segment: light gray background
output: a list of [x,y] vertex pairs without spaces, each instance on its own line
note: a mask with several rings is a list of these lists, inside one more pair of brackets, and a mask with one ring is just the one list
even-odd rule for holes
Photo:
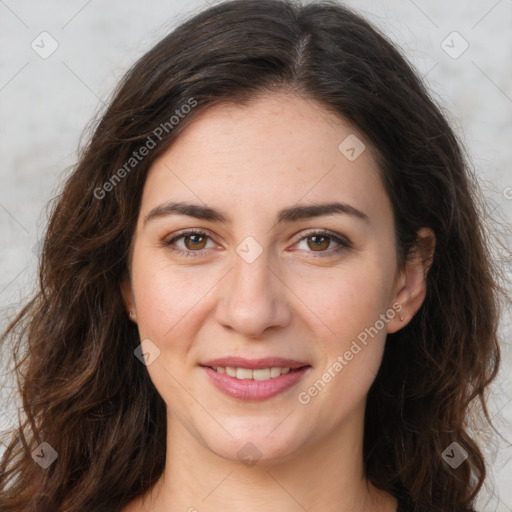
[[[206,0],[182,1],[70,0],[66,1],[0,0],[0,184],[0,331],[33,288],[37,274],[37,243],[46,221],[45,205],[56,193],[67,168],[76,161],[76,151],[81,133],[92,116],[108,98],[115,84],[131,64],[191,12],[197,12],[207,5]],[[512,0],[437,1],[433,0],[354,0],[345,2],[366,15],[399,45],[427,81],[439,102],[446,108],[452,124],[467,146],[489,202],[489,211],[508,227],[512,218],[512,29]],[[504,443],[485,445],[494,463],[485,488],[479,496],[479,510],[512,511],[512,450]],[[504,362],[493,390],[491,414],[504,437],[511,441],[512,407],[510,323],[507,315],[502,325]],[[15,405],[2,401],[0,429],[11,425],[15,416]],[[41,32],[48,32],[59,46],[54,53],[44,60],[30,45],[48,52],[52,41]],[[465,45],[469,45],[466,51],[456,58]],[[504,240],[510,247],[510,239],[506,234]],[[8,353],[1,358],[7,364]]]

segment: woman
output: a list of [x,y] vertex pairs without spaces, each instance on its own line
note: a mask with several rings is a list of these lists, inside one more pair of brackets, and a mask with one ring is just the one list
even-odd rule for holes
[[486,409],[484,393],[498,371],[499,275],[490,257],[475,181],[454,134],[410,66],[384,36],[353,12],[330,2],[301,5],[274,0],[240,0],[219,4],[185,22],[140,59],[124,78],[54,207],[45,240],[40,273],[41,291],[16,318],[5,335],[28,343],[27,355],[18,364],[27,421],[11,441],[1,466],[2,511],[221,511],[286,510],[374,512],[470,510],[485,478],[485,462],[466,422],[477,398]]

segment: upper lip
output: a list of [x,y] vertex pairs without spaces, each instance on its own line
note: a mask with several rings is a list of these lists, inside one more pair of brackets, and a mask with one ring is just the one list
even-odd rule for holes
[[240,357],[226,357],[222,358],[216,358],[200,364],[203,366],[212,367],[230,367],[252,369],[272,368],[273,367],[288,368],[297,369],[305,366],[309,366],[308,363],[286,358],[276,357],[269,357],[254,359],[247,359]]

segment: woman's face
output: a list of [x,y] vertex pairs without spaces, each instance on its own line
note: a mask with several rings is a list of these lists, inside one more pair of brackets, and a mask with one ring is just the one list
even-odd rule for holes
[[[227,459],[284,460],[334,435],[350,436],[360,432],[366,396],[381,362],[386,335],[406,324],[398,319],[400,314],[409,318],[406,307],[398,314],[400,300],[406,304],[405,275],[396,271],[393,218],[391,204],[380,181],[368,140],[315,103],[294,94],[258,97],[246,106],[221,104],[204,111],[151,167],[146,181],[132,248],[131,282],[122,285],[126,306],[134,312],[147,357],[147,371],[167,406],[171,431]],[[287,373],[278,369],[299,366]]]

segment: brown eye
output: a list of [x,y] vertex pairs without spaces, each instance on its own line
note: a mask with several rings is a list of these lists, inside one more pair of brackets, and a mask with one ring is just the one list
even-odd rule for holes
[[208,247],[208,242],[212,242],[212,245],[214,245],[210,235],[208,233],[197,230],[183,232],[164,242],[163,245],[180,256],[199,256],[204,254],[210,247]]
[[[298,244],[298,248],[303,250],[307,253],[310,253],[310,257],[333,257],[352,247],[351,242],[344,236],[325,230],[319,231],[309,231],[301,238]],[[330,247],[333,243],[334,247]]]
[[190,250],[200,250],[204,248],[206,244],[207,238],[206,236],[198,234],[192,234],[190,235],[183,236],[184,242],[185,247]]
[[[308,247],[314,251],[321,251],[325,250],[329,247],[330,241],[330,237],[322,235],[315,235],[307,237],[307,241]],[[312,243],[309,242],[312,241]]]

